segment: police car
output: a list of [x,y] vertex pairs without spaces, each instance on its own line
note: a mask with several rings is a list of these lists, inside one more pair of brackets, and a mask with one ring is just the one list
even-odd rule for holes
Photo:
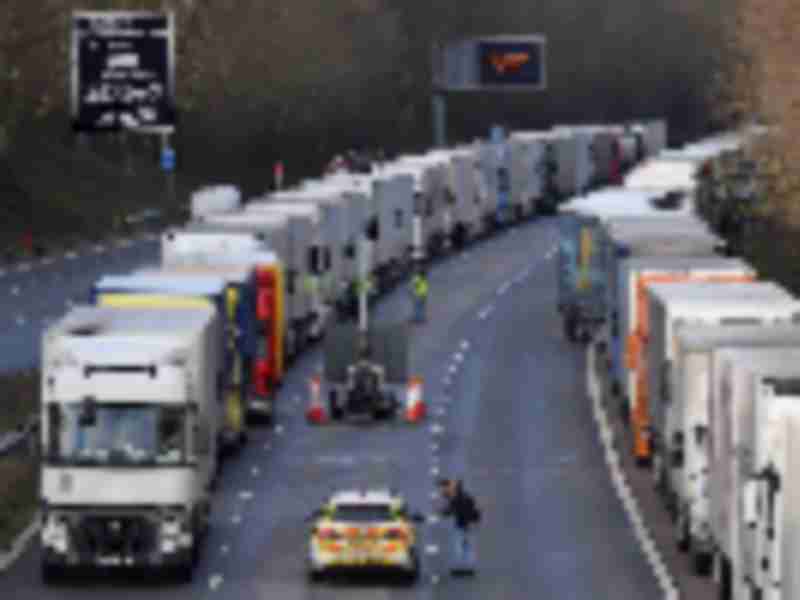
[[310,581],[319,581],[326,575],[336,572],[384,572],[401,574],[409,584],[415,582],[419,574],[419,559],[417,534],[415,524],[425,521],[421,514],[409,514],[405,500],[391,489],[341,491],[334,494],[307,519],[313,523],[310,534],[308,568]]

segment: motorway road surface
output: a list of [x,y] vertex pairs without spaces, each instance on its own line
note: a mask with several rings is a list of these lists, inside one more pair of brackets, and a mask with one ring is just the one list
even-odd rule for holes
[[155,264],[159,261],[159,242],[156,238],[124,241],[122,245],[106,245],[90,246],[79,253],[55,256],[44,260],[33,261],[12,267],[0,267],[0,373],[32,368],[38,365],[41,348],[41,333],[46,326],[64,314],[66,309],[72,304],[87,303],[90,286],[105,274],[122,274],[146,265]]
[[[432,269],[429,323],[415,330],[412,365],[425,379],[430,418],[424,425],[336,426],[312,428],[304,422],[304,380],[319,363],[319,351],[312,352],[295,367],[281,394],[278,426],[258,432],[242,455],[226,465],[214,509],[213,530],[192,584],[184,586],[152,579],[78,579],[50,589],[40,583],[36,542],[0,580],[0,589],[16,600],[166,598],[280,599],[285,600],[438,598],[450,600],[531,599],[550,600],[641,599],[661,596],[610,482],[583,385],[583,351],[564,342],[555,308],[554,252],[556,229],[552,220],[540,220],[480,245]],[[461,475],[482,506],[484,519],[478,532],[479,571],[474,578],[453,578],[448,570],[447,522],[423,526],[423,576],[415,587],[405,588],[374,581],[309,584],[304,576],[308,526],[303,519],[330,490],[351,485],[391,484],[406,494],[413,508],[430,514],[435,504],[431,497],[437,473]],[[375,315],[382,320],[408,317],[408,295],[399,290],[382,303]],[[455,383],[448,393],[443,380],[452,370]]]

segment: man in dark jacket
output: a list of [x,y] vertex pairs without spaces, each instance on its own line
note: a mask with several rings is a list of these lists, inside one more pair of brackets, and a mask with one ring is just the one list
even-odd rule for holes
[[464,488],[462,480],[446,479],[441,479],[438,484],[447,503],[441,512],[445,516],[453,516],[453,524],[455,555],[455,561],[451,571],[455,573],[474,573],[476,561],[474,543],[472,536],[472,525],[478,523],[480,519],[480,512],[474,499]]

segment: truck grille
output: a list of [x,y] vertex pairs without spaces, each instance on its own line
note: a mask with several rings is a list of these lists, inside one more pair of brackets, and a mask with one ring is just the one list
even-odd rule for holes
[[72,534],[78,551],[84,559],[92,560],[97,557],[118,555],[140,557],[146,556],[157,548],[157,531],[155,525],[143,516],[117,515],[94,515],[84,517],[78,520]]

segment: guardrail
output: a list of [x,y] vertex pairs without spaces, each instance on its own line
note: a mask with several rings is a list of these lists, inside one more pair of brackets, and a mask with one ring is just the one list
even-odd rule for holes
[[30,418],[26,424],[11,432],[0,433],[0,457],[26,455],[35,455],[38,451],[38,434],[40,426],[39,417],[35,416]]

